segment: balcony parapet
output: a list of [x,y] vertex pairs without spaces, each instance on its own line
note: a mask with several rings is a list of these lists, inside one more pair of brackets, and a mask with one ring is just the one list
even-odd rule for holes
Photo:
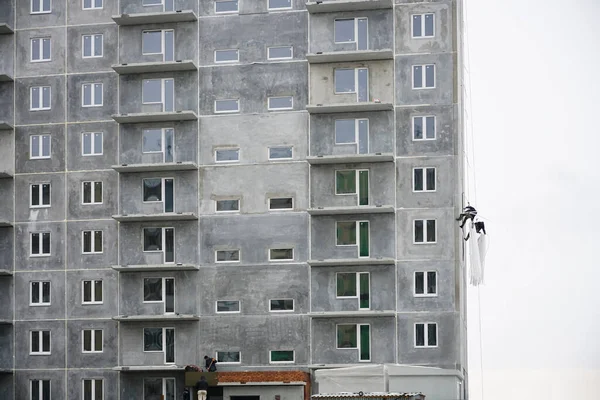
[[120,222],[152,222],[175,221],[186,221],[197,220],[198,218],[196,214],[191,212],[175,212],[171,213],[143,214],[127,214],[113,215],[112,218]]
[[156,62],[128,63],[112,65],[113,70],[121,75],[145,73],[166,72],[192,71],[196,71],[197,67],[194,61],[190,60],[176,60],[178,61]]
[[194,170],[198,169],[198,165],[193,162],[185,161],[183,162],[155,163],[124,164],[117,165],[113,165],[111,168],[120,173],[154,172],[158,172],[162,171],[166,172],[173,171],[183,171]]
[[113,265],[111,269],[121,272],[143,272],[158,271],[162,272],[173,271],[198,271],[199,269],[198,265],[188,264],[180,264],[159,264],[137,265]]
[[351,259],[335,259],[313,260],[309,260],[308,263],[311,267],[333,266],[357,266],[380,265],[395,265],[395,259],[391,258],[353,258]]
[[393,52],[390,48],[385,50],[370,50],[348,51],[323,52],[307,54],[306,57],[309,62],[315,64],[320,63],[343,62],[362,61],[385,60],[389,60],[393,59]]
[[309,13],[325,13],[332,12],[355,11],[369,10],[386,9],[391,9],[393,5],[392,0],[325,0],[323,1],[307,2],[306,7]]
[[159,122],[167,122],[188,121],[197,120],[198,118],[195,112],[188,110],[183,111],[163,112],[134,113],[120,114],[113,114],[112,117],[117,123],[125,124]]
[[113,21],[118,25],[124,26],[129,25],[153,24],[162,23],[193,22],[198,20],[194,11],[190,10],[177,10],[179,11],[162,12],[146,13],[124,14],[112,16]]

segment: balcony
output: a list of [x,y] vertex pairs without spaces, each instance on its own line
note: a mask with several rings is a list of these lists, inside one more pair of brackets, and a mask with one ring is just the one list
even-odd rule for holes
[[13,323],[13,321],[12,320],[4,319],[0,319],[0,325],[12,325]]
[[322,267],[329,266],[333,267],[338,266],[366,266],[387,265],[391,265],[395,264],[395,260],[392,258],[385,258],[362,258],[340,259],[311,260],[308,261],[308,264],[312,267]]
[[176,11],[147,13],[124,14],[113,16],[112,18],[115,23],[122,26],[129,25],[154,24],[161,23],[193,22],[198,20],[196,14],[191,10],[180,10]]
[[174,364],[172,365],[147,365],[125,366],[121,366],[113,367],[113,371],[128,372],[150,372],[154,371],[158,372],[175,371],[185,371],[185,366],[179,366]]
[[118,114],[112,115],[112,118],[118,123],[125,124],[140,123],[163,122],[169,122],[188,121],[197,120],[197,116],[195,112],[191,111],[176,111],[172,112],[156,112],[140,113]]
[[5,170],[0,170],[0,179],[6,178],[11,179],[13,178],[13,174],[9,171]]
[[374,206],[357,206],[335,207],[326,207],[310,208],[307,210],[310,215],[345,215],[368,214],[373,214],[394,213],[395,209],[393,205],[376,205]]
[[180,263],[176,264],[164,264],[142,265],[116,265],[112,266],[112,269],[121,272],[145,272],[156,271],[160,272],[177,271],[198,271],[199,269],[198,265],[188,264],[183,264]]
[[395,311],[391,310],[358,310],[356,311],[337,311],[315,312],[308,313],[311,318],[339,318],[368,317],[395,317]]
[[5,269],[0,269],[0,277],[5,276],[12,276],[13,274],[13,272],[9,270]]
[[372,50],[350,51],[322,52],[310,54],[307,54],[306,59],[312,64],[336,62],[364,61],[379,60],[393,60],[393,52],[390,48],[389,50]]
[[169,163],[151,163],[129,164],[113,165],[111,168],[120,173],[154,172],[186,171],[191,170],[195,170],[199,167],[196,163],[192,162],[171,162]]
[[112,65],[113,70],[121,75],[145,73],[166,72],[195,71],[197,70],[196,64],[191,60],[176,60],[178,61],[131,63]]
[[120,222],[155,222],[188,221],[197,220],[198,218],[196,214],[191,212],[172,212],[168,213],[144,214],[129,214],[113,215],[112,218]]
[[11,82],[13,81],[13,77],[11,75],[0,73],[0,82]]
[[0,228],[12,227],[13,226],[12,223],[6,220],[0,220]]
[[392,0],[323,0],[325,1],[307,2],[306,7],[309,13],[325,13],[332,12],[355,11],[367,10],[386,9],[392,8],[393,4]]
[[308,163],[313,165],[336,164],[343,163],[341,164],[356,163],[368,163],[391,162],[395,161],[393,153],[372,153],[370,154],[346,154],[309,156],[307,159]]
[[126,315],[122,315],[114,316],[112,319],[116,321],[123,322],[178,322],[199,321],[199,316],[195,315],[174,313],[172,314],[143,315],[134,315],[130,316]]
[[0,131],[3,130],[12,130],[14,129],[12,125],[6,121],[0,120]]
[[0,34],[13,34],[14,32],[14,31],[10,25],[6,23],[0,23]]
[[369,102],[357,102],[355,103],[347,103],[325,104],[310,104],[306,106],[306,110],[311,114],[337,113],[354,112],[388,111],[393,110],[393,103]]

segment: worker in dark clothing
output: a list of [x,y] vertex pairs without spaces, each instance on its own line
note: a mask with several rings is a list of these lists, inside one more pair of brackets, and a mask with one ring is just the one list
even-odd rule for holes
[[207,394],[209,386],[207,382],[206,381],[204,376],[201,376],[200,380],[196,383],[197,396],[198,400],[207,400]]
[[213,372],[217,371],[216,365],[217,361],[216,359],[209,357],[206,354],[204,357],[205,363],[205,367],[208,372]]

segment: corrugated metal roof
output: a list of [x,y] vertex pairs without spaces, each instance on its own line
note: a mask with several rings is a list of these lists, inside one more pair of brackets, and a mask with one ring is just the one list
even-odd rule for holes
[[324,398],[332,399],[333,398],[344,399],[349,398],[356,399],[371,398],[369,399],[376,398],[388,399],[393,398],[408,398],[418,396],[423,396],[423,393],[410,393],[388,392],[365,392],[367,393],[360,392],[356,393],[352,392],[341,392],[337,393],[321,393],[310,396],[315,399]]

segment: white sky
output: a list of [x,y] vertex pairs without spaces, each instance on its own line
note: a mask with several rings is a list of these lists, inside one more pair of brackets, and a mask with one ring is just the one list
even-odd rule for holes
[[[600,142],[596,120],[600,112],[600,0],[505,0],[501,1],[466,0],[467,24],[470,55],[470,71],[477,196],[471,195],[470,200],[485,220],[490,240],[486,269],[486,284],[479,289],[481,305],[484,400],[507,399],[548,400],[569,398],[600,399],[600,295],[597,291],[600,278],[600,265],[595,254],[600,246],[600,203],[598,185],[600,181]],[[469,290],[469,336],[471,400],[481,400],[478,307],[477,290]]]

